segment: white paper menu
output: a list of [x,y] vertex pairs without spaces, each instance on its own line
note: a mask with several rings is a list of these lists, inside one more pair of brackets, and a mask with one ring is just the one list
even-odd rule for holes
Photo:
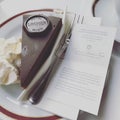
[[96,115],[98,114],[99,107],[105,82],[107,72],[110,59],[116,31],[116,29],[114,28],[98,26],[82,25],[78,24],[80,25],[75,25],[72,34],[71,41],[67,50],[65,58],[57,70],[55,75],[54,75],[45,95],[43,99],[39,104],[38,106],[43,109],[69,119],[76,120],[80,109],[81,110]]

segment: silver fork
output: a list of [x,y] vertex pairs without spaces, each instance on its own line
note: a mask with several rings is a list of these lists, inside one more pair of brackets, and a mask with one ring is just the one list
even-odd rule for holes
[[[35,84],[35,89],[28,95],[28,99],[30,103],[35,104],[37,104],[41,99],[44,94],[45,91],[48,85],[50,80],[49,77],[50,76],[52,71],[54,68],[56,64],[56,61],[60,58],[56,57],[52,60],[52,62],[48,69],[40,79],[41,82],[38,81],[36,85]],[[61,55],[67,47],[69,42],[68,42],[71,36],[73,26],[75,18],[74,19],[69,29],[67,27],[67,30],[65,30],[65,32],[60,40],[60,43],[64,42],[63,47],[62,45],[62,50],[60,52]],[[64,17],[64,22],[66,18],[65,19],[66,13],[66,12],[65,10]],[[66,27],[64,28],[66,29]]]
[[60,44],[56,51],[56,53],[57,57],[61,58],[61,57],[63,54],[63,52],[64,54],[69,44],[72,33],[72,31],[75,21],[76,17],[76,13],[73,19],[71,24],[69,25],[71,26],[67,26],[65,32],[62,37],[60,41]]

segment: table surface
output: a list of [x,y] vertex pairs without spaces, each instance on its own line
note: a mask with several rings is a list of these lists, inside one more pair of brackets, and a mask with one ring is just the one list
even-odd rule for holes
[[[22,0],[5,0],[1,3],[0,4],[0,23],[1,23],[10,17],[18,13],[28,10],[38,9],[45,8],[57,8],[64,9],[66,4],[67,4],[68,8],[68,10],[73,12],[83,14],[87,16],[92,16],[91,11],[91,7],[90,7],[94,0],[37,0],[33,2],[32,0],[26,0],[22,2]],[[120,120],[120,94],[118,94],[120,91],[120,86],[119,88],[120,82],[120,74],[118,73],[120,70],[120,55],[113,55],[112,57],[111,66],[109,67],[113,68],[111,70],[110,80],[105,88],[101,105],[100,110],[99,116],[96,117],[96,116],[85,113],[84,113],[81,115],[79,115],[79,120]],[[101,17],[102,17],[102,24],[108,26],[112,26],[116,27],[118,23],[117,15],[113,6],[114,0],[101,0],[101,2],[97,5],[96,10],[96,16]],[[111,10],[114,15],[114,21],[110,15],[109,14],[107,18],[106,16],[106,13],[110,14],[109,13],[110,11],[108,10]],[[0,116],[3,116],[1,113]],[[70,2],[65,2],[68,1]],[[110,3],[111,1],[111,5]],[[26,6],[27,4],[27,8]]]

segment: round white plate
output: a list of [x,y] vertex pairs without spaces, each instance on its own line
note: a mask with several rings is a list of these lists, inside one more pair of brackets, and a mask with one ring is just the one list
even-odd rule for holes
[[112,26],[117,28],[117,32],[115,40],[120,43],[120,20],[118,19],[118,15],[116,9],[115,0],[99,0],[97,4],[96,3],[95,12],[95,16],[97,17],[101,17],[102,19],[102,25],[107,26]]
[[[7,115],[16,119],[23,120],[54,120],[60,118],[60,117],[54,115],[37,108],[33,105],[20,104],[20,103],[21,102],[17,101],[17,97],[19,96],[23,89],[21,88],[19,84],[15,84],[17,85],[2,86],[1,84],[0,89],[0,111]],[[40,14],[49,15],[62,17],[62,14],[58,13],[60,14],[54,12],[51,10],[43,9],[45,10],[41,10],[27,11],[14,16],[3,23],[1,24],[0,33],[0,37],[7,39],[7,38],[14,37],[19,38],[17,37],[22,37],[22,20],[23,14],[27,13],[28,14]]]

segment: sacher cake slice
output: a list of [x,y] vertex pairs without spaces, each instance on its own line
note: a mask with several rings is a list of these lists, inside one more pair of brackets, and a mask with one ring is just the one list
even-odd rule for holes
[[24,88],[26,88],[30,83],[35,76],[38,71],[44,63],[49,56],[56,41],[58,35],[60,31],[62,26],[62,22],[61,18],[51,16],[37,15],[32,16],[30,15],[24,15],[23,17],[23,21],[22,38],[22,50],[21,67],[20,78],[21,82],[21,86]]

